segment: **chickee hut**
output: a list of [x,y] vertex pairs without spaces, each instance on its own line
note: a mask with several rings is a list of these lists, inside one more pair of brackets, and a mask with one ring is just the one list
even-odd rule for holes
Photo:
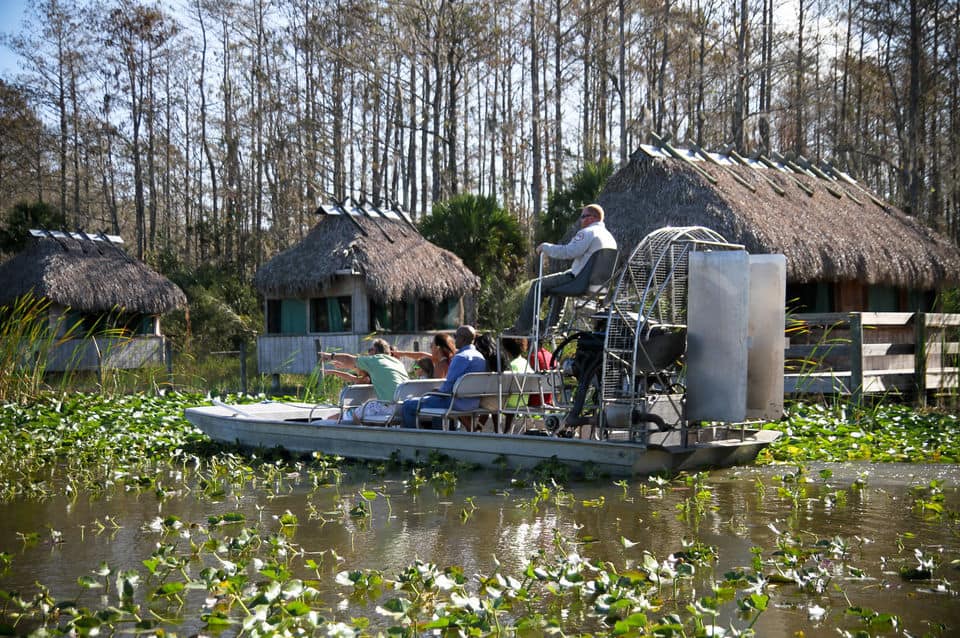
[[122,238],[110,235],[31,230],[31,241],[24,250],[0,265],[0,306],[11,308],[20,299],[28,295],[50,301],[46,311],[54,337],[68,338],[47,353],[46,370],[57,371],[71,369],[136,368],[150,364],[161,365],[165,362],[166,348],[160,325],[160,315],[187,306],[187,300],[183,291],[168,279],[127,254],[121,247]]
[[749,253],[783,253],[787,260],[787,302],[792,311],[809,313],[861,311],[889,312],[930,311],[938,290],[960,282],[960,252],[949,239],[876,196],[850,176],[827,165],[816,165],[801,158],[790,160],[781,156],[746,158],[732,152],[721,154],[704,151],[696,147],[676,148],[664,143],[658,146],[642,145],[628,163],[611,177],[598,200],[607,213],[607,225],[622,247],[633,247],[650,232],[664,226],[705,226],[721,234],[727,241],[744,245]]
[[317,366],[316,354],[319,349],[352,353],[366,352],[366,339],[374,332],[400,349],[424,349],[436,331],[451,331],[468,318],[473,296],[479,288],[479,280],[456,255],[425,240],[405,212],[348,201],[343,204],[323,205],[316,212],[322,218],[299,244],[281,253],[262,266],[255,275],[255,287],[265,298],[265,331],[258,339],[258,363],[261,374],[309,374]]

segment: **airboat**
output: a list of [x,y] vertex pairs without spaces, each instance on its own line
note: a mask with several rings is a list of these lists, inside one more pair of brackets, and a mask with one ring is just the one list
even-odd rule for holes
[[216,441],[252,448],[282,448],[293,453],[310,453],[373,460],[418,461],[439,453],[467,463],[526,468],[551,460],[614,475],[645,475],[725,467],[749,463],[780,434],[767,424],[782,417],[786,263],[782,255],[754,255],[704,227],[665,227],[644,238],[598,294],[566,299],[566,319],[547,337],[536,333],[533,339],[554,345],[551,368],[537,372],[553,396],[552,404],[508,408],[506,397],[524,393],[510,373],[482,373],[495,380],[486,392],[498,398],[497,407],[488,408],[491,423],[504,423],[509,413],[511,426],[505,433],[489,426],[479,431],[465,431],[454,418],[441,430],[341,423],[342,406],[270,401],[236,406],[222,403],[186,409],[185,418]]

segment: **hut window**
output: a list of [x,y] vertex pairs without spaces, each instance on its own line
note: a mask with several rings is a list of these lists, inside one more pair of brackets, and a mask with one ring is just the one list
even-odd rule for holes
[[371,329],[378,332],[411,332],[415,330],[414,304],[406,301],[397,301],[384,304],[371,300],[369,308],[371,320]]
[[306,309],[304,299],[268,299],[266,305],[266,328],[268,334],[306,334]]
[[269,334],[277,334],[281,333],[281,300],[277,299],[268,299],[266,303],[266,332]]
[[788,284],[786,290],[787,306],[789,312],[796,313],[818,313],[834,311],[829,284],[818,282],[801,284]]
[[898,289],[888,286],[870,286],[868,290],[868,299],[867,310],[875,312],[895,312],[899,310],[899,293]]
[[444,330],[455,329],[458,325],[460,320],[459,311],[459,298],[448,298],[438,303],[430,300],[421,299],[418,303],[418,330]]
[[351,331],[352,303],[352,296],[348,296],[314,298],[310,300],[311,332],[327,333],[332,332],[347,332]]

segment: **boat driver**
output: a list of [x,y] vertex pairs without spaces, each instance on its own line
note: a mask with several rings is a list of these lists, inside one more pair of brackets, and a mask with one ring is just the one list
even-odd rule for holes
[[[579,219],[581,228],[568,243],[564,244],[540,243],[535,251],[553,259],[572,260],[572,264],[568,270],[544,276],[541,280],[541,299],[550,295],[552,290],[568,283],[574,279],[586,265],[593,254],[602,249],[617,249],[616,240],[604,225],[604,210],[599,204],[590,204],[583,207]],[[506,332],[516,335],[531,335],[534,315],[539,316],[539,308],[535,308],[536,302],[536,287],[535,282],[530,287],[515,325]],[[550,327],[558,323],[564,300],[553,297],[551,303],[546,326]]]

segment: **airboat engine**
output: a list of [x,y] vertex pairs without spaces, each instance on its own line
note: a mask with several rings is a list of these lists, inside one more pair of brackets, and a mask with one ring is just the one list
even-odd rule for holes
[[634,250],[620,276],[605,315],[599,386],[598,434],[601,439],[626,439],[646,443],[649,432],[709,422],[736,423],[757,419],[774,420],[782,415],[786,263],[783,255],[749,255],[742,245],[731,244],[713,230],[701,227],[666,227],[647,235]]

